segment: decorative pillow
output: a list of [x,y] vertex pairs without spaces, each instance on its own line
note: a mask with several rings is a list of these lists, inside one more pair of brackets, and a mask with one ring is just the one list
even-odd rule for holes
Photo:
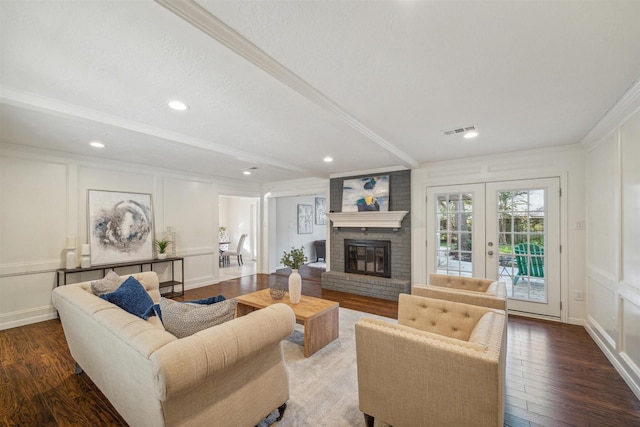
[[177,337],[182,338],[213,326],[218,325],[235,318],[237,300],[233,299],[225,300],[221,302],[209,305],[193,304],[187,304],[165,298],[161,298],[159,304],[162,315],[162,319],[165,329]]
[[124,281],[114,270],[110,270],[103,279],[98,280],[91,283],[92,292],[96,295],[115,291]]
[[[219,295],[195,300],[185,301],[182,303],[189,304],[208,305],[224,301],[226,298],[221,294]],[[157,303],[152,306],[153,313],[162,321],[162,311],[159,303]]]
[[134,277],[130,276],[113,292],[99,295],[99,297],[108,301],[118,306],[126,311],[139,317],[145,320],[154,313],[153,308],[154,302],[143,286]]
[[184,303],[193,304],[197,304],[208,305],[221,302],[225,300],[224,296],[220,294],[220,295],[210,297],[201,299],[186,301],[184,301]]

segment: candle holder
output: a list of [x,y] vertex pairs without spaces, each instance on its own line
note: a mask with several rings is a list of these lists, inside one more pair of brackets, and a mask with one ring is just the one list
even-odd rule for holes
[[76,241],[75,236],[67,236],[66,253],[66,269],[73,269],[77,268]]
[[90,244],[84,244],[82,245],[81,254],[82,255],[81,262],[81,266],[82,268],[86,268],[90,267]]

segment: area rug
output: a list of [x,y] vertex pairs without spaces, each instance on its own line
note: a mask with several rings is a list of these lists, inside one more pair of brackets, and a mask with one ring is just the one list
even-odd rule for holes
[[316,268],[322,269],[326,269],[326,263],[324,262],[312,262],[304,265],[307,267]]
[[[304,337],[302,325],[297,325],[292,335],[283,342],[284,355],[290,378],[290,396],[283,419],[271,426],[285,427],[316,426],[365,426],[364,418],[358,407],[358,398],[355,335],[354,324],[362,317],[368,317],[382,319],[392,322],[397,322],[396,320],[339,307],[339,338],[308,358],[304,358],[302,345]],[[376,427],[387,425],[376,421]]]

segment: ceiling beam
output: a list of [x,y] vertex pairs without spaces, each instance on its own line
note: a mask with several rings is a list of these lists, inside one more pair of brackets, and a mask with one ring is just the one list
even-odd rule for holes
[[334,114],[341,120],[364,136],[401,160],[405,166],[414,168],[420,165],[407,154],[375,132],[299,76],[284,66],[193,0],[153,0],[196,28],[214,39],[301,95],[328,111]]
[[39,112],[77,118],[100,123],[183,144],[228,156],[248,164],[269,166],[293,172],[308,174],[307,170],[294,164],[263,157],[241,150],[237,150],[227,145],[216,143],[177,132],[171,131],[88,108],[83,107],[44,97],[5,86],[0,86],[0,103]]

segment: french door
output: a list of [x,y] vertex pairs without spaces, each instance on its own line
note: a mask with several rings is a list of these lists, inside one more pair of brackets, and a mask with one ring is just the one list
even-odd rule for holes
[[560,227],[559,178],[546,178],[530,180],[507,181],[427,188],[427,272],[468,277],[486,277],[505,282],[509,299],[508,310],[560,318]]

